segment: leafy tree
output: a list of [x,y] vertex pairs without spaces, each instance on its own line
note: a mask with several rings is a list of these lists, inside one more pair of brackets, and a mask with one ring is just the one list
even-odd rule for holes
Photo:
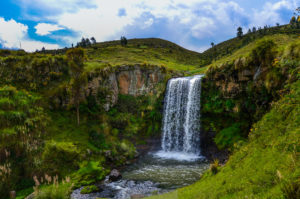
[[243,32],[242,27],[238,27],[237,30],[237,37],[240,38],[243,36]]
[[87,39],[86,37],[85,42],[87,47],[90,46],[91,46],[91,42],[88,37]]
[[90,37],[92,38],[90,39],[92,43],[92,44],[96,44],[96,39],[94,37]]
[[292,25],[296,23],[296,18],[297,17],[293,16],[290,21],[291,26]]
[[252,30],[253,34],[254,33],[257,31],[256,27],[253,27]]
[[125,36],[121,36],[121,37],[120,41],[122,46],[126,46],[128,42],[126,37]]
[[249,27],[248,34],[250,34],[252,32],[250,28]]
[[78,126],[80,123],[80,112],[79,108],[80,104],[84,98],[83,99],[82,92],[83,88],[86,84],[87,82],[87,78],[85,73],[84,72],[84,62],[86,58],[85,51],[81,48],[75,48],[67,51],[66,55],[69,62],[69,66],[71,70],[71,74],[72,78],[71,80],[72,94],[72,100],[74,105],[76,106],[77,120]]
[[215,45],[214,42],[211,42],[212,49]]

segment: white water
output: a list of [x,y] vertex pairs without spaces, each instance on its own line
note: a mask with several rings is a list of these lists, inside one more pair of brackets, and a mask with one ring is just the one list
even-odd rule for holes
[[201,81],[202,75],[197,75],[197,76],[177,78],[173,78],[168,82],[165,99],[163,121],[163,125],[162,150],[155,154],[157,156],[161,158],[173,159],[186,161],[193,160],[200,158],[200,123]]

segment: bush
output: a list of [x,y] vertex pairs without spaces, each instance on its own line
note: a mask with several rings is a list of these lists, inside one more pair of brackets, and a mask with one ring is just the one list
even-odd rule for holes
[[73,178],[75,182],[75,187],[78,188],[84,185],[89,185],[100,181],[103,180],[108,173],[108,170],[107,170],[102,167],[100,162],[96,161],[91,161],[89,162],[84,162],[81,166],[81,167],[73,176]]
[[78,163],[80,160],[80,156],[79,151],[75,145],[73,143],[69,142],[60,142],[50,141],[46,143],[46,145],[44,151],[42,155],[42,159],[43,165],[46,171],[50,174],[57,174],[64,175],[69,173],[74,170],[78,169],[79,165]]
[[126,140],[123,140],[120,145],[120,148],[126,157],[133,158],[135,155],[137,153],[135,148],[133,144]]
[[211,164],[210,165],[210,171],[214,174],[216,174],[218,172],[218,168],[220,165],[219,164],[219,160],[218,159],[214,160],[215,161]]
[[218,147],[218,148],[222,149],[226,147],[232,147],[234,143],[235,143],[238,141],[243,139],[240,134],[241,130],[241,124],[239,123],[234,123],[233,125],[220,131],[216,136],[214,140]]
[[99,132],[95,130],[91,130],[90,132],[89,130],[89,142],[95,146],[100,149],[104,149],[108,148],[108,144],[107,146],[104,134]]
[[261,41],[257,43],[256,47],[252,50],[251,55],[252,58],[256,64],[257,65],[263,64],[261,65],[265,66],[270,66],[276,55],[276,50],[275,52],[276,46],[276,44],[271,40],[261,40]]

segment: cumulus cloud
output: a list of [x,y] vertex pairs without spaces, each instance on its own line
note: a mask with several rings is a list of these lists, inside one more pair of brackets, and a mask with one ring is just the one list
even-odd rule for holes
[[57,31],[59,30],[63,30],[64,28],[59,26],[55,24],[43,23],[39,23],[39,24],[35,26],[36,32],[36,34],[43,36],[51,34],[51,32]]
[[22,39],[23,39],[24,35],[26,35],[28,30],[28,26],[24,25],[25,24],[18,23],[14,20],[13,19],[6,21],[5,20],[5,19],[0,17],[0,38],[2,46],[4,46],[8,48],[18,47],[19,46]]
[[293,12],[297,6],[298,5],[299,7],[299,0],[282,0],[274,3],[270,2],[268,2],[264,5],[262,10],[255,10],[253,16],[251,25],[254,26],[274,25],[278,23],[282,24],[287,22],[290,19]]
[[7,21],[4,18],[0,17],[0,42],[2,47],[9,48],[20,48],[20,46],[27,51],[35,51],[36,49],[40,49],[44,47],[48,49],[54,49],[59,48],[59,45],[55,44],[44,43],[39,41],[32,40],[28,38],[28,26],[21,23],[19,23],[12,19]]
[[[122,0],[92,0],[88,1],[80,0],[19,0],[25,9],[31,6],[35,9],[40,9],[39,12],[46,11],[44,19],[55,23],[59,27],[64,27],[77,33],[76,37],[69,38],[68,42],[74,42],[78,41],[79,35],[85,37],[94,37],[99,41],[118,39],[122,34],[129,38],[138,37],[160,37],[177,43],[183,46],[194,50],[198,50],[208,46],[212,41],[216,43],[235,36],[236,30],[239,25],[245,28],[254,26],[273,25],[278,22],[282,24],[287,22],[289,15],[292,11],[299,4],[299,0],[265,0],[263,1],[255,0],[256,9],[249,7],[250,3],[239,0],[190,0],[186,1],[178,0],[130,0],[126,1]],[[48,32],[46,31],[41,34],[50,34],[51,28]]]

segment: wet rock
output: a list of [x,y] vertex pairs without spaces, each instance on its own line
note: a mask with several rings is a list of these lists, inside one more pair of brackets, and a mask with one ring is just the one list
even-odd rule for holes
[[122,177],[121,173],[117,170],[115,169],[113,169],[109,175],[109,180],[113,182],[120,180]]

